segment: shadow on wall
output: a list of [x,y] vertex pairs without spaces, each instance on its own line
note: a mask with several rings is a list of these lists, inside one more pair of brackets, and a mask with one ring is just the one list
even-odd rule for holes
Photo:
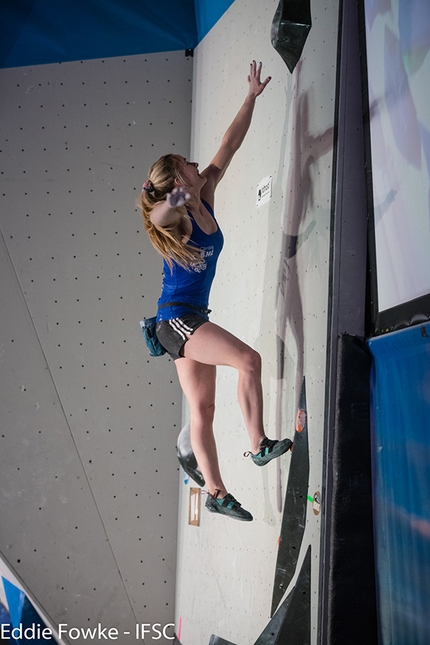
[[[316,224],[315,220],[311,221],[303,232],[301,230],[308,210],[314,203],[311,170],[312,165],[332,148],[333,129],[329,128],[323,133],[311,134],[309,130],[309,107],[310,95],[309,91],[301,91],[300,82],[302,63],[298,62],[295,72],[295,82],[293,88],[292,112],[291,124],[294,130],[291,140],[291,150],[287,150],[287,128],[289,117],[288,109],[284,125],[284,141],[278,168],[278,181],[282,181],[282,169],[285,161],[290,163],[284,192],[285,198],[285,211],[283,219],[283,238],[278,273],[278,281],[276,301],[276,377],[278,385],[276,398],[276,438],[282,438],[287,406],[284,400],[284,381],[289,375],[293,375],[294,389],[293,411],[297,408],[301,385],[304,374],[304,325],[302,301],[297,264],[297,253],[301,245],[307,242]],[[296,345],[296,360],[289,352],[286,341],[288,328]],[[280,472],[278,468],[278,510],[281,511],[283,498],[280,478]],[[273,224],[278,220],[278,215],[274,212],[270,219]],[[270,303],[264,302],[263,313],[270,310]],[[261,329],[272,327],[272,321],[268,321],[269,325],[262,323]],[[267,284],[273,280],[273,274],[267,276]],[[271,266],[267,260],[266,267]],[[290,422],[293,428],[293,417]]]

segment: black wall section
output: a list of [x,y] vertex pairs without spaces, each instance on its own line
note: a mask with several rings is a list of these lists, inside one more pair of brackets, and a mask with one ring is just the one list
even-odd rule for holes
[[[288,586],[294,575],[296,568],[305,529],[309,472],[309,453],[307,419],[304,426],[300,433],[296,428],[286,493],[281,530],[277,561],[276,565],[271,614],[273,615],[286,591]],[[306,397],[305,380],[303,377],[299,407],[306,412]]]
[[333,457],[333,469],[336,473],[333,484],[331,527],[328,617],[328,644],[333,645],[372,645],[377,643],[376,600],[374,559],[371,472],[370,415],[370,379],[371,357],[363,341],[354,336],[342,335],[339,344],[337,403]]
[[231,642],[224,639],[215,635],[212,635],[209,642],[209,645],[236,645],[232,643]]
[[[367,218],[359,31],[358,8],[357,0],[342,0],[340,4],[335,129],[335,146],[333,162],[332,215],[327,356],[325,442],[322,506],[318,640],[319,645],[349,644],[372,645],[376,638],[374,618],[373,553],[371,481],[368,420],[364,418],[364,410],[368,405],[369,383],[368,378],[369,358],[356,338],[365,336],[367,237]],[[342,380],[338,369],[343,370]]]
[[311,602],[311,591],[310,587],[311,567],[311,546],[309,545],[297,582],[291,593],[287,599],[289,603],[285,619],[278,634],[275,645],[310,645],[311,639],[311,618],[310,614]]
[[296,583],[292,590],[282,604],[264,631],[257,640],[254,645],[310,645],[311,639],[311,618],[310,613],[311,603],[310,599],[311,595],[310,583],[311,571],[311,546],[309,545]]
[[281,628],[284,622],[290,601],[290,594],[285,601],[281,605],[262,633],[257,640],[254,645],[275,645]]

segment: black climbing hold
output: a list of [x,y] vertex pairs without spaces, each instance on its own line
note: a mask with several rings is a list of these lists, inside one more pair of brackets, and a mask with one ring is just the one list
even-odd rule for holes
[[311,16],[310,0],[280,0],[279,4],[274,16],[271,28],[271,41],[274,48],[280,55],[286,64],[290,72],[292,73],[300,58],[308,35],[312,25]]

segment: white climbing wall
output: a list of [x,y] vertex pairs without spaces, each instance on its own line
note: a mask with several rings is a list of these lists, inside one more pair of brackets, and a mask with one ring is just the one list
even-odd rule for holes
[[135,202],[150,164],[164,152],[175,151],[189,155],[192,60],[175,53],[0,70],[2,97],[0,108],[0,286],[1,292],[0,349],[1,408],[0,455],[0,553],[12,571],[22,581],[53,624],[64,623],[77,628],[98,624],[119,629],[122,642],[134,642],[135,623],[173,623],[174,617],[178,481],[178,468],[174,448],[181,421],[181,398],[173,364],[166,357],[150,360],[143,342],[138,320],[154,314],[161,281],[161,260],[147,240]]
[[[250,60],[263,61],[263,76],[270,75],[274,78],[257,102],[251,130],[218,189],[215,212],[226,239],[211,299],[211,320],[230,330],[262,353],[266,433],[272,437],[293,435],[302,378],[306,378],[310,456],[309,496],[322,489],[322,481],[329,256],[338,15],[338,0],[312,2],[313,24],[300,62],[292,76],[270,43],[270,27],[279,0],[237,0],[195,51],[193,93],[192,156],[203,168],[215,152],[223,134],[245,98]],[[269,622],[281,519],[290,461],[289,454],[259,470],[241,454],[250,447],[236,398],[236,373],[228,368],[219,368],[215,426],[222,473],[227,487],[254,516],[253,523],[241,523],[207,513],[203,495],[200,527],[188,525],[189,486],[182,484],[176,615],[183,645],[207,644],[212,633],[238,645],[252,645]],[[315,515],[309,501],[305,533],[298,561],[299,570],[309,544],[312,548],[311,601],[312,643],[316,643],[318,624],[318,594],[321,515]],[[257,183],[272,175],[272,201],[256,208]],[[281,361],[282,341],[285,345],[285,358]]]

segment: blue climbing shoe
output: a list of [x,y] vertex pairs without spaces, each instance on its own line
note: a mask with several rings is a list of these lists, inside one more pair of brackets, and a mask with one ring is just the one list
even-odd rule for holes
[[229,493],[222,498],[217,498],[218,491],[216,489],[214,497],[208,492],[205,506],[210,512],[217,513],[242,521],[253,521],[253,516],[249,512],[242,508],[241,504]]
[[244,453],[244,456],[251,456],[252,461],[258,466],[264,466],[269,462],[290,450],[293,444],[291,440],[287,438],[280,441],[276,440],[271,440],[266,437],[260,442],[260,451],[256,454],[249,452]]

